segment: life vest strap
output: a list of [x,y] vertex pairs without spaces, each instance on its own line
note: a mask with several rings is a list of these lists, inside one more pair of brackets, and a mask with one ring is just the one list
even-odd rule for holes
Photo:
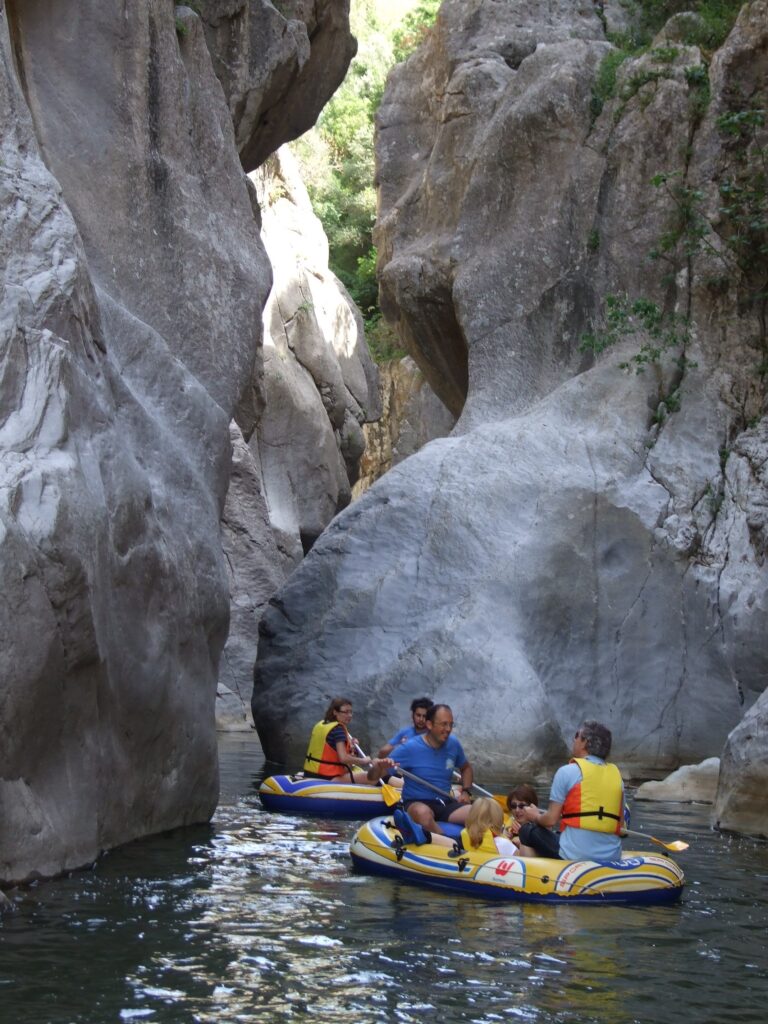
[[561,814],[561,819],[574,818],[580,818],[593,816],[600,819],[607,818],[618,821],[623,820],[620,816],[606,811],[602,806],[598,811],[583,811]]

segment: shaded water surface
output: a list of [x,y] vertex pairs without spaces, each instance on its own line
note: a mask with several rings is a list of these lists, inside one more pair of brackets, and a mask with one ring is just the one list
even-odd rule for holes
[[[156,1022],[374,1022],[560,1022],[764,1022],[768,1014],[768,845],[719,836],[709,831],[707,807],[636,804],[632,826],[669,838],[686,838],[692,849],[679,856],[689,882],[680,906],[661,908],[500,905],[352,874],[347,850],[354,824],[272,815],[261,810],[256,791],[265,769],[257,743],[249,737],[223,737],[221,744],[222,796],[212,827],[186,830],[131,845],[104,857],[94,869],[14,894],[15,913],[0,922],[0,1020],[5,1024],[141,1021]],[[510,779],[482,779],[503,789]]]

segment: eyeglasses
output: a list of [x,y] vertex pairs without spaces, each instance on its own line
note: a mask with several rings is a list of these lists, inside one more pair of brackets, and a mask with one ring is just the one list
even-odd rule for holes
[[512,802],[508,804],[509,811],[510,810],[522,809],[528,806],[528,804],[523,802]]
[[346,715],[348,714],[352,714],[352,708],[347,708],[345,709],[339,709],[337,713]]

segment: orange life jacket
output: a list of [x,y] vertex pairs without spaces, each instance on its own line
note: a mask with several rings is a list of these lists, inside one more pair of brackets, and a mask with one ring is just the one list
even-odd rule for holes
[[615,764],[596,764],[584,758],[573,758],[570,763],[578,763],[582,773],[582,780],[571,788],[564,803],[561,815],[560,831],[567,827],[583,828],[589,831],[605,833],[620,834],[624,825],[623,808],[623,787],[620,773]]
[[331,731],[341,725],[346,735],[346,748],[349,755],[354,753],[352,742],[346,727],[337,721],[329,722],[320,721],[313,727],[304,764],[304,770],[329,778],[333,778],[343,774],[349,770],[340,760],[336,748],[327,743],[327,738]]

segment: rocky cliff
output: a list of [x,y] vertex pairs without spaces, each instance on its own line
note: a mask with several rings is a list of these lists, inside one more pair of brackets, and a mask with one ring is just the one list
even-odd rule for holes
[[[0,688],[3,739],[0,754],[0,880],[18,879],[83,865],[103,849],[141,835],[210,817],[218,790],[213,708],[220,655],[227,632],[230,594],[218,527],[232,467],[229,424],[236,410],[245,420],[258,405],[254,368],[272,271],[259,235],[258,208],[245,174],[279,143],[304,129],[343,75],[352,52],[346,0],[299,0],[281,5],[287,18],[266,0],[194,4],[196,10],[163,2],[8,0],[0,5],[0,84],[3,289],[0,301]],[[250,526],[265,544],[265,571],[280,579],[272,524],[255,516]]]
[[385,473],[434,439],[448,436],[455,424],[455,418],[437,396],[411,357],[406,356],[379,364],[379,390],[381,401],[381,416],[364,427],[365,448],[358,465],[360,477],[353,489],[353,496],[358,497]]
[[[574,724],[586,716],[602,719],[614,730],[616,760],[639,776],[720,754],[725,739],[766,685],[766,458],[764,260],[744,258],[736,203],[727,214],[724,187],[760,195],[768,60],[768,4],[747,3],[728,39],[714,54],[690,43],[674,22],[644,55],[622,62],[612,91],[599,89],[614,48],[606,39],[606,19],[633,5],[447,0],[425,45],[391,75],[379,116],[378,145],[380,283],[384,308],[438,395],[461,417],[456,431],[397,466],[333,523],[263,617],[253,711],[269,756],[295,762],[326,695],[341,690],[354,699],[359,733],[374,745],[404,718],[409,698],[424,691],[453,704],[464,746],[481,767],[502,762],[532,772],[566,757]],[[596,356],[580,347],[588,335],[617,343]]]
[[337,512],[349,503],[365,444],[364,427],[381,416],[378,376],[367,347],[361,315],[328,265],[328,243],[288,147],[282,147],[251,175],[262,216],[262,238],[273,269],[274,284],[264,311],[264,344],[249,393],[263,396],[258,408],[241,403],[233,430],[236,436],[233,474],[221,523],[232,598],[232,620],[220,667],[218,725],[249,724],[253,673],[258,634],[258,622],[269,598],[302,558]]

